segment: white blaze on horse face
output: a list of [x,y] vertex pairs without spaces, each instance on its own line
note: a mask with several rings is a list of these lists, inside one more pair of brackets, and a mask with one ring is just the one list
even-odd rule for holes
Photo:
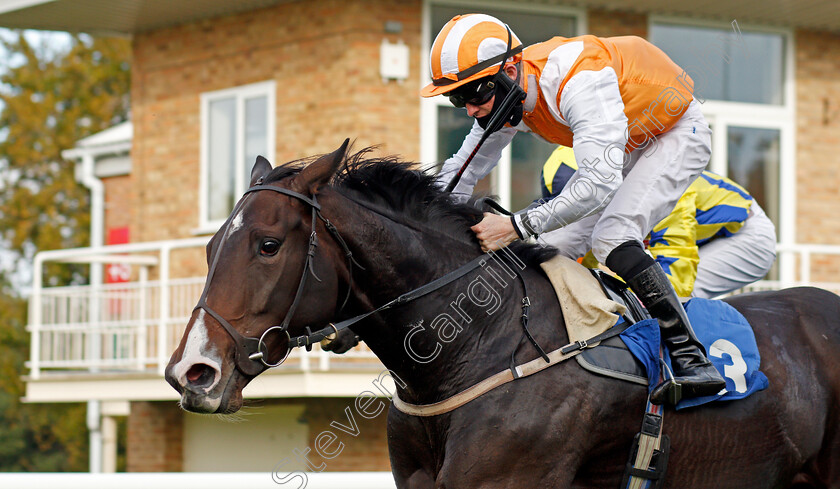
[[242,210],[239,210],[235,217],[231,220],[230,226],[226,234],[226,238],[231,236],[235,232],[241,228],[243,223]]
[[[221,363],[220,358],[214,346],[209,343],[207,329],[204,319],[207,312],[200,308],[198,316],[193,324],[189,334],[180,360],[173,368],[173,374],[181,386],[187,386],[187,373],[192,366],[198,364],[204,364],[212,368],[215,373],[213,382],[203,391],[208,394],[218,383],[221,376]],[[215,402],[220,403],[220,393]]]

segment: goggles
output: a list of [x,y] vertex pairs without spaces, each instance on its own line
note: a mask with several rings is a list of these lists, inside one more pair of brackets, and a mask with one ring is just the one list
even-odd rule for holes
[[486,103],[493,97],[496,87],[495,76],[489,76],[466,84],[452,90],[449,94],[449,99],[453,106],[460,108],[464,108],[468,103],[472,105],[482,105]]

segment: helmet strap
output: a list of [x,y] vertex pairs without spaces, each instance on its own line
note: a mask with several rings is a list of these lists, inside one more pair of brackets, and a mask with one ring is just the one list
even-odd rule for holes
[[[504,71],[506,59],[515,54],[511,51],[512,39],[512,33],[509,26],[505,25],[508,35],[508,45],[499,69],[494,76],[496,84],[495,97],[492,109],[487,116],[475,118],[479,125],[489,133],[495,132],[507,123],[514,127],[521,122],[524,107],[523,102],[526,96],[519,83],[521,79],[521,60],[517,65],[517,71],[516,80],[512,80]],[[518,52],[522,50],[522,45],[518,46]],[[490,123],[496,118],[495,124]]]
[[487,138],[502,127],[506,122],[514,126],[519,124],[522,118],[526,94],[519,84],[521,77],[521,61],[518,65],[516,81],[510,79],[504,71],[505,63],[508,57],[518,54],[524,48],[521,44],[513,50],[510,49],[512,42],[512,35],[510,28],[506,25],[508,33],[508,46],[506,52],[502,54],[501,64],[494,77],[496,81],[495,96],[493,106],[487,117],[476,117],[476,122],[485,130],[471,153],[464,162],[459,170],[446,187],[445,192],[452,192],[457,185],[463,174]]
[[[512,80],[504,71],[502,71],[493,76],[496,82],[495,97],[492,107],[488,115],[481,117],[476,117],[479,126],[492,133],[503,127],[506,122],[515,127],[521,122],[523,116],[524,108],[523,102],[527,95],[518,83],[521,78],[521,69],[517,68],[517,73],[516,80]],[[497,123],[491,125],[490,123],[493,119],[497,119]]]

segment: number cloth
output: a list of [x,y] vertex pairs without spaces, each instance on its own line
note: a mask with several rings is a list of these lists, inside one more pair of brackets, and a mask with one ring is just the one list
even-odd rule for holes
[[[760,357],[752,328],[741,313],[725,302],[700,298],[693,298],[684,305],[696,335],[707,351],[709,359],[726,380],[726,388],[719,393],[711,396],[684,399],[676,405],[677,410],[700,405],[717,400],[723,401],[741,399],[768,387],[769,383],[767,378],[760,370]],[[621,334],[629,349],[647,368],[651,390],[656,384],[659,376],[658,363],[660,338],[659,329],[654,320],[639,322]],[[670,355],[665,355],[666,362],[671,369]]]

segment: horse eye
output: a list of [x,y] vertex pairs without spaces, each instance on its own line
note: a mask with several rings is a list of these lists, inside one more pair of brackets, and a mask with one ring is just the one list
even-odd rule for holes
[[273,256],[279,251],[280,245],[279,241],[270,238],[263,241],[260,247],[260,254],[264,256]]

